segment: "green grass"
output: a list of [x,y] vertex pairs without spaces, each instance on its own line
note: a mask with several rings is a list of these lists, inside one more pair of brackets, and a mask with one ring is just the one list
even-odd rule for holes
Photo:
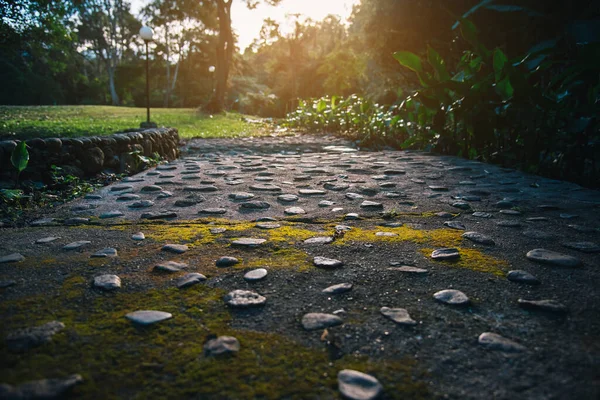
[[[138,128],[140,123],[146,119],[146,108],[102,106],[0,106],[0,137],[22,139],[38,137],[71,137],[105,135],[109,135],[125,129]],[[151,120],[162,126],[178,128],[181,138],[201,137],[206,138],[227,138],[245,136],[256,136],[270,133],[269,125],[262,123],[251,123],[241,119],[247,117],[236,113],[225,113],[212,116],[200,113],[195,109],[178,109],[151,109]]]

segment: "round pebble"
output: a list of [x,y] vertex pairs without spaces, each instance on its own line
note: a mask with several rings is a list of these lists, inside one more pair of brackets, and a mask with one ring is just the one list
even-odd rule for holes
[[267,276],[268,272],[265,268],[260,268],[246,272],[243,278],[247,281],[258,281],[263,279]]
[[394,308],[382,307],[380,310],[381,314],[395,322],[400,325],[413,326],[417,324],[417,322],[411,318],[407,310],[403,308]]
[[561,267],[565,267],[572,268],[581,266],[582,262],[578,259],[574,257],[567,255],[544,249],[535,249],[528,252],[526,256],[529,260],[543,264]]
[[526,271],[520,270],[513,270],[508,272],[507,279],[514,282],[523,283],[533,285],[539,285],[540,281],[533,275]]
[[341,283],[339,284],[334,285],[327,287],[328,288],[322,290],[323,293],[330,294],[339,294],[347,292],[351,290],[352,290],[353,286],[351,283]]
[[188,246],[184,245],[174,244],[167,244],[162,247],[162,251],[166,251],[174,253],[179,254],[185,253],[189,249]]
[[480,335],[478,339],[478,343],[484,347],[490,350],[494,350],[501,351],[509,353],[516,353],[525,351],[527,349],[525,347],[513,341],[495,333],[489,332],[485,332]]
[[240,350],[240,344],[237,338],[230,336],[221,336],[214,339],[209,340],[204,344],[203,348],[205,356],[215,356],[228,355],[236,353]]
[[325,329],[326,328],[341,325],[344,321],[336,315],[332,314],[320,313],[308,313],[303,316],[301,322],[304,329],[309,330]]
[[370,375],[354,370],[345,369],[340,371],[338,374],[338,388],[341,394],[346,398],[353,400],[373,400],[380,396],[383,390],[382,386],[376,378]]
[[104,274],[106,275],[101,275],[94,278],[94,286],[106,290],[113,290],[121,288],[121,279],[116,275],[108,274]]
[[261,306],[265,304],[267,299],[259,294],[255,292],[247,290],[242,290],[238,289],[231,292],[225,296],[224,300],[229,306],[241,308],[245,308],[252,307]]
[[469,231],[462,234],[462,237],[479,244],[488,245],[495,245],[495,242],[490,238],[480,233],[476,232]]
[[470,301],[468,297],[462,292],[457,290],[452,289],[444,290],[434,293],[434,299],[443,303],[453,305],[467,305]]
[[438,249],[433,251],[431,255],[432,259],[437,260],[454,260],[460,258],[460,255],[458,250],[454,248],[441,248],[443,249]]
[[328,269],[341,267],[345,264],[341,261],[336,259],[325,258],[327,257],[316,256],[318,257],[314,257],[313,262],[315,266]]
[[172,314],[167,312],[151,310],[141,310],[126,314],[126,318],[135,323],[144,326],[153,324],[172,318]]

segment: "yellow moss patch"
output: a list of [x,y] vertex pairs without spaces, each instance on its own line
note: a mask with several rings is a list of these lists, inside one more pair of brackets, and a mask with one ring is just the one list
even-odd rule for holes
[[[422,230],[411,228],[406,226],[402,226],[397,228],[380,227],[373,229],[364,229],[357,227],[353,227],[352,230],[346,232],[342,238],[334,242],[334,244],[343,245],[353,241],[368,242],[402,242],[406,241],[421,244],[430,243],[437,246],[457,246],[461,241],[461,232],[449,229]],[[387,232],[396,234],[398,236],[377,236],[377,232]]]
[[[299,241],[303,241],[307,239],[312,237],[319,236],[319,232],[312,231],[307,229],[298,228],[296,224],[291,224],[287,225],[284,225],[279,228],[267,230],[269,237],[270,241],[281,242],[286,242],[291,245],[292,245]],[[326,235],[326,233],[321,233],[322,236]]]
[[[499,276],[505,276],[509,266],[508,262],[493,257],[485,254],[475,249],[456,247],[459,250],[460,258],[454,261],[435,261],[438,263],[455,268],[462,268],[480,272],[490,273]],[[432,248],[424,248],[419,250],[427,257],[431,259],[431,253],[435,250]]]
[[269,266],[272,269],[293,269],[299,272],[304,272],[314,267],[307,253],[294,248],[284,248],[272,251],[265,257],[254,259],[250,259],[245,263],[241,263],[236,266],[238,268],[253,268]]

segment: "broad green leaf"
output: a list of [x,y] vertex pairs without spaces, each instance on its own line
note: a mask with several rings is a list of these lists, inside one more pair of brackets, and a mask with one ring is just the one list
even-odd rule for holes
[[428,60],[429,64],[433,67],[436,74],[437,79],[441,82],[449,80],[450,76],[445,66],[445,62],[437,51],[431,47],[428,46],[427,57],[428,55]]
[[13,150],[11,156],[11,163],[19,173],[23,171],[27,166],[29,161],[29,154],[27,150],[25,141],[21,141]]
[[514,94],[514,90],[511,84],[510,80],[508,76],[506,76],[496,84],[495,88],[497,93],[505,100],[506,100],[510,99],[513,95]]
[[508,60],[506,56],[503,51],[499,48],[494,49],[493,61],[493,65],[495,73],[495,79],[497,83],[501,80],[502,74],[504,67]]
[[1,195],[5,198],[10,201],[14,200],[19,199],[24,196],[23,195],[23,191],[18,189],[4,189],[0,190],[0,195]]
[[423,73],[422,64],[420,58],[415,54],[411,52],[405,51],[400,51],[393,54],[394,58],[402,65],[410,69],[415,72],[419,73]]
[[320,113],[324,111],[327,107],[327,104],[325,100],[321,98],[317,104],[317,108],[316,109],[318,113]]
[[462,19],[460,23],[461,34],[465,40],[475,47],[479,45],[478,35],[476,26],[468,19]]

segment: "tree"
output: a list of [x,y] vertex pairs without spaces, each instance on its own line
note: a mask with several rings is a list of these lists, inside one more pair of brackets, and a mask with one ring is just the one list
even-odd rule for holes
[[[212,112],[219,112],[224,109],[225,101],[225,97],[232,59],[235,46],[231,23],[231,7],[234,0],[214,0],[217,5],[217,13],[219,25],[219,35],[216,50],[216,89],[213,97],[207,108]],[[253,9],[257,7],[261,0],[243,0],[249,9]],[[267,4],[274,6],[279,4],[282,0],[262,0]]]

